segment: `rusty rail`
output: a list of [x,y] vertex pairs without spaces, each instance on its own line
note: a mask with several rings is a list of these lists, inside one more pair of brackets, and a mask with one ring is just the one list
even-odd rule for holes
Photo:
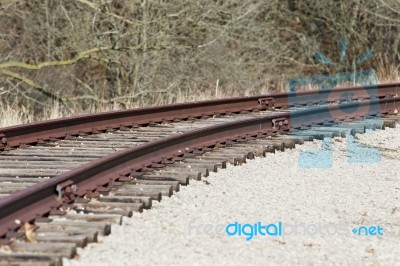
[[82,198],[87,192],[95,191],[110,182],[131,174],[154,164],[159,164],[167,160],[177,160],[196,150],[212,149],[227,142],[250,137],[261,137],[281,131],[286,131],[328,121],[354,119],[360,119],[367,116],[396,113],[400,108],[400,97],[393,97],[376,100],[348,103],[337,105],[331,105],[300,111],[249,119],[238,122],[232,122],[195,130],[182,134],[170,137],[116,153],[82,166],[66,173],[30,187],[0,201],[0,238],[5,237],[8,232],[16,230],[25,222],[30,222],[47,214],[52,210],[62,205],[62,201],[57,200],[57,191],[62,191],[64,202],[72,202],[77,198]]
[[34,144],[41,140],[47,140],[53,138],[63,138],[69,135],[75,136],[84,133],[95,133],[104,131],[110,128],[115,129],[125,126],[141,125],[192,118],[199,118],[216,114],[237,113],[242,111],[259,110],[288,107],[294,104],[311,104],[323,102],[330,102],[343,101],[351,99],[366,99],[381,98],[389,96],[394,97],[399,95],[400,91],[400,83],[389,83],[385,84],[357,87],[351,87],[314,91],[296,92],[221,99],[188,103],[182,103],[163,106],[117,111],[59,119],[50,120],[41,122],[15,126],[0,129],[0,150],[7,148],[17,147],[22,144]]

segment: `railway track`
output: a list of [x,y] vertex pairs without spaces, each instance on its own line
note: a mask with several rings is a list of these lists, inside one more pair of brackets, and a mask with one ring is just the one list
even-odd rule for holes
[[187,185],[191,179],[199,180],[210,172],[226,167],[227,162],[238,166],[251,158],[287,148],[294,148],[296,144],[317,138],[352,135],[363,132],[367,129],[382,129],[388,126],[393,127],[400,107],[400,84],[385,84],[376,86],[342,88],[331,90],[276,94],[198,102],[114,112],[44,122],[0,129],[1,146],[0,163],[0,239],[2,246],[0,262],[16,264],[61,265],[61,257],[74,258],[77,249],[97,240],[98,235],[110,234],[112,223],[121,223],[122,217],[151,207],[154,200],[158,201],[178,191],[181,185]]

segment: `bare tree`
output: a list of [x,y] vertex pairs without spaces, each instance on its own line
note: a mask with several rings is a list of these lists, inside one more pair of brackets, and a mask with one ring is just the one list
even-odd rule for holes
[[345,38],[349,43],[342,70],[352,70],[354,61],[368,49],[373,50],[374,58],[365,62],[359,67],[374,67],[378,64],[399,67],[399,4],[398,0],[303,1],[209,0],[199,1],[179,0],[163,1],[141,0],[126,1],[120,0],[77,0],[71,1],[51,0],[23,1],[9,0],[0,2],[0,87],[4,90],[0,97],[3,102],[16,102],[38,112],[54,101],[60,102],[72,110],[102,107],[119,108],[222,96],[254,94],[283,88],[283,84],[287,78],[338,71],[316,61],[314,55],[318,51],[339,62],[343,59],[338,48],[338,40]]

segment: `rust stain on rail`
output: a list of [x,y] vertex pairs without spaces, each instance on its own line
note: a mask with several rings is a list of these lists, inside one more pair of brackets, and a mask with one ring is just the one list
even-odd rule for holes
[[263,110],[275,108],[284,108],[290,105],[288,99],[295,96],[296,104],[309,104],[322,102],[327,100],[333,102],[342,99],[347,92],[352,92],[351,99],[359,99],[380,98],[389,96],[394,97],[398,96],[400,92],[400,83],[389,83],[369,86],[357,87],[336,88],[331,90],[325,90],[284,93],[221,99],[188,103],[182,103],[163,106],[110,112],[59,119],[50,120],[42,122],[9,127],[0,129],[0,150],[7,148],[17,147],[22,144],[33,144],[43,140],[48,140],[52,138],[63,138],[69,135],[75,136],[81,134],[96,133],[110,129],[116,129],[125,126],[140,125],[144,125],[166,121],[172,121],[176,119],[187,119],[191,117],[198,117],[211,116],[216,114],[237,113],[242,111],[259,110]]
[[[357,112],[351,111],[353,118],[360,119],[366,116],[375,116],[381,114],[389,114],[398,112],[400,105],[400,97],[395,97],[384,99],[338,105],[332,105],[301,111],[284,113],[222,124],[199,129],[173,136],[119,152],[97,160],[16,193],[0,200],[0,237],[5,237],[8,232],[16,230],[25,222],[30,222],[42,216],[59,207],[63,202],[57,199],[58,194],[62,194],[59,199],[66,195],[70,202],[77,198],[81,198],[89,192],[95,191],[112,181],[155,164],[159,164],[165,161],[172,161],[176,158],[196,150],[209,149],[224,143],[237,140],[242,138],[261,137],[280,131],[286,131],[332,120],[344,120],[349,118],[348,111],[357,108]],[[292,119],[294,115],[303,118],[300,120]],[[62,192],[67,192],[68,196]]]

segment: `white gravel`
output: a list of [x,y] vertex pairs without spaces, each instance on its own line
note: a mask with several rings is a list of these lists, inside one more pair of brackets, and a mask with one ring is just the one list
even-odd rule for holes
[[[391,129],[359,135],[360,141],[378,147],[381,152],[381,162],[366,164],[348,164],[346,154],[346,139],[335,139],[333,143],[333,167],[324,169],[308,168],[299,168],[298,161],[300,152],[313,150],[321,146],[321,142],[307,143],[282,153],[270,154],[265,158],[258,158],[240,167],[229,166],[227,169],[211,175],[207,180],[210,184],[195,181],[170,198],[164,198],[161,203],[157,203],[152,209],[125,219],[123,226],[114,226],[112,235],[104,238],[100,244],[92,244],[79,252],[79,258],[72,260],[64,260],[65,265],[250,265],[318,265],[333,264],[356,265],[400,265],[400,126],[395,129]],[[260,221],[266,224],[281,221],[287,234],[283,236],[256,236],[247,242],[244,235],[231,237],[224,232],[226,224],[236,222],[253,224]],[[383,236],[354,235],[351,230],[362,225],[369,226],[379,226],[383,228]],[[316,225],[325,228],[317,231],[315,235],[304,234],[304,226],[311,228]],[[205,233],[205,225],[210,232],[215,232],[216,225],[221,225],[222,233],[211,235]],[[289,234],[288,228],[294,224],[298,224],[298,235]],[[189,234],[189,224],[193,226]],[[330,234],[325,234],[328,227]]]

